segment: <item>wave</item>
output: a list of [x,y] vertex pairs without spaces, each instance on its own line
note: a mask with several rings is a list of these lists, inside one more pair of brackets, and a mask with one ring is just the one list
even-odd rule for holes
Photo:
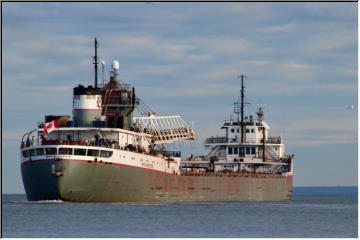
[[58,199],[56,200],[46,200],[32,201],[32,203],[64,203],[65,201]]
[[8,200],[4,200],[3,203],[18,204],[52,204],[65,203],[65,201],[58,199],[60,200],[43,200],[35,201],[19,200],[12,200],[14,201]]

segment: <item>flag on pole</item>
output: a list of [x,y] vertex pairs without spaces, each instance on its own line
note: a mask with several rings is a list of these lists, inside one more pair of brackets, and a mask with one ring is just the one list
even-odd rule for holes
[[57,128],[58,128],[58,124],[57,120],[53,120],[52,122],[46,123],[44,125],[44,135],[45,135],[49,133]]

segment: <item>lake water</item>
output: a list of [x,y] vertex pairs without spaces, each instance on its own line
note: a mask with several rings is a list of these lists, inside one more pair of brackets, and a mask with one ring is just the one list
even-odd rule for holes
[[234,237],[238,238],[251,237],[285,237],[289,238],[296,237],[349,237],[354,238],[358,236],[358,225],[357,188],[299,188],[294,190],[293,200],[288,202],[245,202],[157,203],[153,204],[141,203],[76,203],[57,201],[46,201],[32,202],[26,201],[25,195],[3,195],[3,226],[2,233],[3,237],[128,237],[161,237],[165,238],[176,237]]

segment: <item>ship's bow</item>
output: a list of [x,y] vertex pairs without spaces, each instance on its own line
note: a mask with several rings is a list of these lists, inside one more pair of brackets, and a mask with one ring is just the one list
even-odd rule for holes
[[59,195],[56,176],[53,174],[52,169],[55,165],[55,160],[45,160],[39,161],[33,160],[35,161],[29,161],[21,164],[21,169],[22,177],[27,198],[30,201],[49,200],[60,199],[60,195]]

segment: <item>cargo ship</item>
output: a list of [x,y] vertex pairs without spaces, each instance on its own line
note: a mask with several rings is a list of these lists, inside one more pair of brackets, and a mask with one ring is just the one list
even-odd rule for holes
[[[207,153],[202,156],[190,156],[181,160],[181,151],[167,151],[167,144],[179,141],[190,141],[197,138],[193,127],[179,116],[157,116],[135,93],[135,88],[122,82],[119,77],[119,61],[112,61],[109,81],[98,83],[98,44],[95,38],[95,55],[93,59],[95,74],[94,85],[85,86],[79,85],[73,89],[73,102],[72,117],[67,115],[49,115],[32,130],[24,134],[21,140],[20,152],[22,177],[27,199],[31,201],[60,199],[65,201],[84,202],[186,202],[209,201],[284,201],[292,199],[293,155],[286,155],[282,137],[268,137],[269,125],[265,122],[263,109],[259,109],[256,120],[251,114],[248,118],[244,113],[244,104],[245,89],[242,75],[240,97],[234,104],[234,109],[237,119],[226,120],[221,128],[225,131],[225,135],[207,138],[204,143]],[[137,118],[133,116],[135,108],[143,114]],[[101,66],[104,72],[104,61]]]

